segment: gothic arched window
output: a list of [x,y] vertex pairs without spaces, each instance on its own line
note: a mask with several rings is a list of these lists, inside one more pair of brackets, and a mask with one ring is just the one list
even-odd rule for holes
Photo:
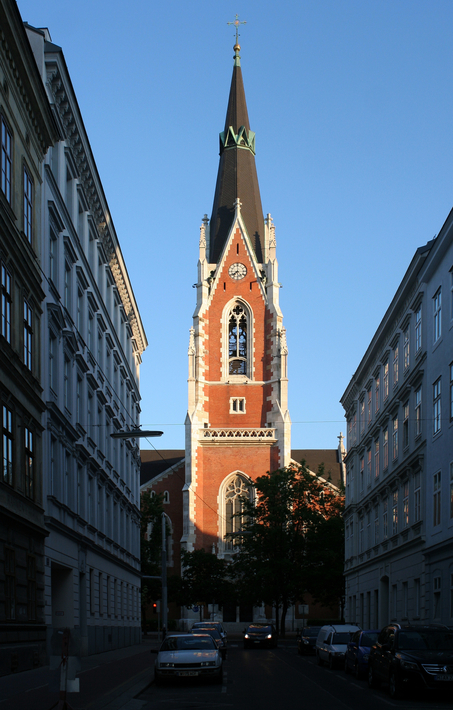
[[243,529],[245,518],[243,514],[244,508],[244,498],[250,499],[250,484],[243,476],[236,474],[229,481],[224,490],[224,520],[225,532],[224,537],[225,549],[232,550],[237,543],[235,539],[235,534]]
[[248,325],[246,312],[243,306],[236,302],[229,314],[228,323],[229,369],[228,372],[231,375],[247,375],[247,360],[248,354],[247,349],[248,335],[247,331]]

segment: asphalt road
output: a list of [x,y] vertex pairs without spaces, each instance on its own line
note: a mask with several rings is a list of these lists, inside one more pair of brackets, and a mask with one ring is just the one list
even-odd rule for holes
[[271,710],[295,707],[300,710],[380,710],[394,707],[403,710],[446,710],[452,707],[452,697],[433,697],[418,694],[414,697],[395,701],[391,700],[384,685],[378,690],[370,690],[365,681],[359,681],[339,669],[332,671],[325,667],[318,666],[315,659],[298,655],[294,639],[280,641],[278,649],[243,649],[240,641],[232,639],[229,644],[228,656],[224,668],[224,681],[222,686],[203,684],[196,680],[159,687],[152,683],[139,697],[143,710],[200,710],[211,708],[233,708],[237,710]]

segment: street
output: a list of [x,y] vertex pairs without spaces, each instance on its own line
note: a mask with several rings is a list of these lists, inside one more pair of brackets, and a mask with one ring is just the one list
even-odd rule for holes
[[421,695],[398,701],[391,700],[385,687],[371,691],[364,680],[358,681],[340,669],[331,671],[325,667],[318,666],[315,657],[302,657],[298,655],[295,640],[291,639],[280,641],[277,649],[257,649],[243,650],[240,639],[231,639],[225,666],[223,686],[209,685],[194,681],[158,687],[153,683],[138,697],[144,702],[142,710],[182,710],[186,708],[201,709],[213,706],[246,710],[257,707],[261,710],[292,706],[296,701],[298,710],[312,710],[321,707],[331,710],[380,710],[394,707],[403,710],[416,707],[422,710],[444,710],[451,707],[451,698]]

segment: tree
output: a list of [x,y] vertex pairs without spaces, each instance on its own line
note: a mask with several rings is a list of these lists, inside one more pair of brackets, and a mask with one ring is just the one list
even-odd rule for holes
[[223,605],[226,601],[231,599],[233,592],[233,584],[229,577],[229,563],[223,559],[219,559],[215,554],[207,553],[203,548],[189,552],[183,550],[181,554],[183,573],[177,593],[173,593],[175,599],[182,605],[186,606],[200,604],[206,605],[213,604]]
[[[322,569],[326,570],[326,566],[320,557],[316,566],[312,557],[307,565],[307,554],[315,551],[316,534],[328,531],[322,524],[334,517],[341,518],[343,503],[342,493],[323,477],[324,471],[322,466],[316,475],[310,472],[303,460],[300,465],[294,464],[259,477],[254,484],[256,501],[244,498],[241,516],[243,528],[236,539],[240,549],[235,559],[234,566],[241,592],[241,596],[256,605],[263,603],[275,606],[277,631],[284,635],[286,614],[289,607],[298,600],[302,600],[304,593],[312,587],[319,590]],[[319,545],[318,550],[320,555],[323,547]]]
[[159,599],[161,595],[161,580],[145,579],[151,576],[161,577],[162,528],[163,498],[162,494],[152,496],[150,492],[144,492],[141,496],[140,546],[141,554],[141,568],[142,574],[145,578],[142,582],[141,596],[142,614],[142,619],[145,619],[145,610],[151,600]]

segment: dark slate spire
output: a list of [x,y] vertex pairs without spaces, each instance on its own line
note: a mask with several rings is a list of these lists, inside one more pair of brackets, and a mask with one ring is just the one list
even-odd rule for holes
[[220,160],[210,226],[210,263],[216,263],[220,257],[232,225],[235,211],[235,200],[239,197],[241,204],[241,212],[249,238],[258,262],[262,264],[264,256],[264,221],[255,162],[255,135],[250,129],[239,55],[240,47],[236,42],[233,73],[228,104],[224,131],[220,135]]

